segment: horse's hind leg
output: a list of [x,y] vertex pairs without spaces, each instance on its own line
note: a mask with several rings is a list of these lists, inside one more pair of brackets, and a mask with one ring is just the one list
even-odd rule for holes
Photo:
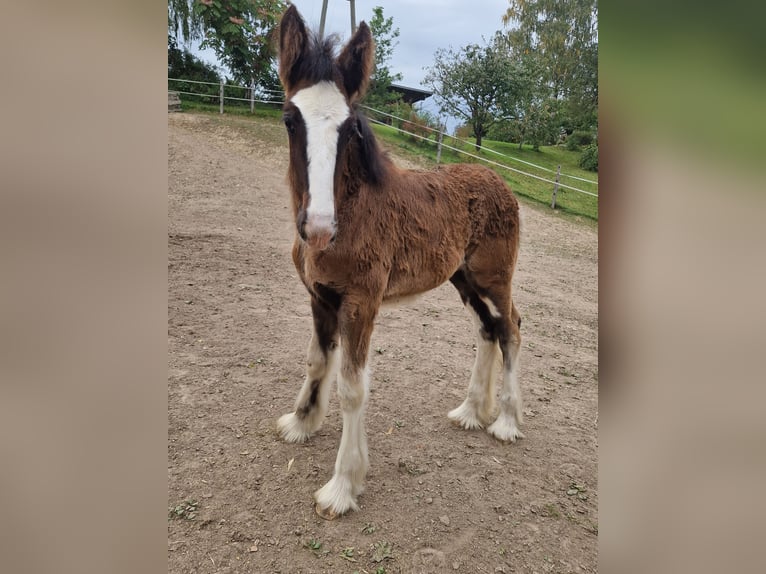
[[313,296],[311,303],[314,327],[307,355],[307,374],[303,385],[296,399],[294,412],[283,415],[276,424],[282,437],[289,442],[303,442],[313,433],[320,428],[327,411],[331,386],[337,372],[339,350],[338,345],[338,325],[337,310],[329,303]]
[[519,366],[519,355],[521,339],[520,334],[520,327],[521,319],[515,307],[511,303],[511,312],[509,317],[506,313],[502,318],[502,327],[499,331],[499,341],[503,356],[503,382],[500,394],[500,413],[496,420],[487,430],[492,435],[501,440],[513,442],[518,438],[525,437],[517,427],[522,421],[522,401],[520,388],[518,380]]
[[461,405],[448,413],[448,417],[466,429],[484,428],[492,420],[494,407],[494,383],[498,352],[498,341],[494,326],[495,320],[490,309],[469,280],[464,270],[460,269],[449,279],[458,290],[465,305],[472,317],[477,330],[477,353],[470,380],[467,397]]

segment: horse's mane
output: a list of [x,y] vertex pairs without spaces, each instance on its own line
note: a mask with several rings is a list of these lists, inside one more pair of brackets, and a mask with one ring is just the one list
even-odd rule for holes
[[322,81],[334,81],[337,70],[335,63],[335,54],[339,41],[338,35],[333,34],[323,39],[318,38],[313,32],[308,32],[309,48],[302,53],[295,63],[290,71],[290,82],[294,84],[301,80],[307,80],[311,83],[316,83]]
[[360,146],[360,159],[365,169],[368,182],[377,185],[382,183],[392,163],[387,153],[382,150],[379,146],[375,135],[365,115],[357,107],[355,110],[356,122],[360,137],[359,148]]

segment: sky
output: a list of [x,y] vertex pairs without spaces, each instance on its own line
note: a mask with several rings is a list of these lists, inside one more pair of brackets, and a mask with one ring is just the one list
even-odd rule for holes
[[[384,17],[393,17],[394,28],[399,28],[400,34],[389,65],[391,73],[401,73],[404,79],[399,83],[409,87],[428,88],[421,84],[426,74],[424,68],[432,65],[434,53],[440,48],[457,48],[471,43],[482,44],[483,38],[489,40],[496,31],[504,28],[501,19],[509,4],[506,0],[355,0],[357,21],[370,21],[375,6],[382,6]],[[344,43],[350,36],[350,5],[348,0],[329,0],[324,34],[337,33]],[[322,0],[292,0],[310,27],[318,32],[321,15]],[[438,110],[431,97],[422,103],[424,108],[437,114]],[[197,52],[202,58],[215,64],[215,57],[211,51]],[[448,130],[452,130],[457,122],[454,118],[447,122]]]

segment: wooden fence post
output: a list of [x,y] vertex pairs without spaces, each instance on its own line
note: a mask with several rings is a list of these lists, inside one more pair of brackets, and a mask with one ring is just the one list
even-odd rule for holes
[[555,210],[557,193],[559,185],[560,173],[561,166],[559,163],[557,170],[557,171],[554,188],[553,192],[552,199],[551,207]]
[[250,110],[251,114],[254,113],[254,97],[255,83],[254,79],[251,79],[250,90]]
[[220,86],[220,93],[219,97],[220,101],[220,114],[224,114],[224,83],[225,82],[221,81]]
[[439,165],[442,151],[442,145],[445,126],[441,125],[440,126],[439,134],[438,138],[438,142],[436,162],[437,166]]

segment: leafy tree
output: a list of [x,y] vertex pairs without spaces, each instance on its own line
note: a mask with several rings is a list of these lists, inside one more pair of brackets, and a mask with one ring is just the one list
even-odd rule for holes
[[520,150],[524,142],[531,144],[534,151],[538,151],[540,145],[553,143],[559,132],[559,127],[557,123],[559,103],[556,99],[548,99],[538,102],[531,102],[517,121],[519,133],[518,138]]
[[402,75],[398,73],[392,74],[388,65],[394,49],[398,43],[399,29],[393,27],[393,17],[385,18],[382,7],[378,6],[373,8],[373,16],[368,23],[375,42],[375,61],[365,102],[369,106],[373,108],[388,108],[402,98],[390,89],[391,84],[402,80]]
[[[177,78],[219,84],[221,77],[214,66],[202,61],[188,51],[178,47],[176,39],[169,35],[168,40],[168,78]],[[206,101],[214,101],[212,97],[218,97],[219,86],[193,83],[181,83],[180,87],[183,91],[212,96]]]
[[193,40],[199,40],[202,36],[202,23],[198,14],[195,14],[193,8],[194,0],[168,0],[168,34],[169,38],[180,39],[187,42]]
[[517,66],[509,56],[506,45],[500,36],[496,35],[492,41],[483,46],[471,44],[456,51],[452,49],[438,49],[434,57],[434,63],[428,70],[425,81],[431,88],[443,113],[463,118],[472,128],[478,150],[484,137],[496,122],[504,117],[509,106],[508,102],[513,101],[521,91]]
[[520,150],[525,142],[531,144],[534,150],[538,150],[540,145],[553,143],[559,131],[561,120],[561,106],[559,101],[551,97],[549,88],[541,81],[542,71],[538,60],[528,54],[520,54],[509,45],[508,56],[516,62],[514,79],[517,90],[502,101],[504,123],[510,124],[510,131],[513,135],[510,141],[517,141]]
[[539,62],[542,82],[549,88],[553,98],[565,101],[569,116],[576,127],[587,129],[593,127],[597,121],[598,90],[597,73],[598,59],[597,0],[509,0],[509,7],[502,19],[505,25],[517,24],[508,34],[509,43],[518,53],[533,57]]
[[178,47],[175,38],[168,36],[168,78],[179,78],[200,81],[215,83],[219,83],[221,78],[214,66],[202,61],[187,50]]
[[219,61],[231,71],[235,81],[248,84],[251,78],[260,84],[274,85],[275,79],[274,66],[275,50],[272,35],[286,6],[285,0],[168,0],[168,21],[169,33],[188,41],[202,39],[200,47],[213,49]]

